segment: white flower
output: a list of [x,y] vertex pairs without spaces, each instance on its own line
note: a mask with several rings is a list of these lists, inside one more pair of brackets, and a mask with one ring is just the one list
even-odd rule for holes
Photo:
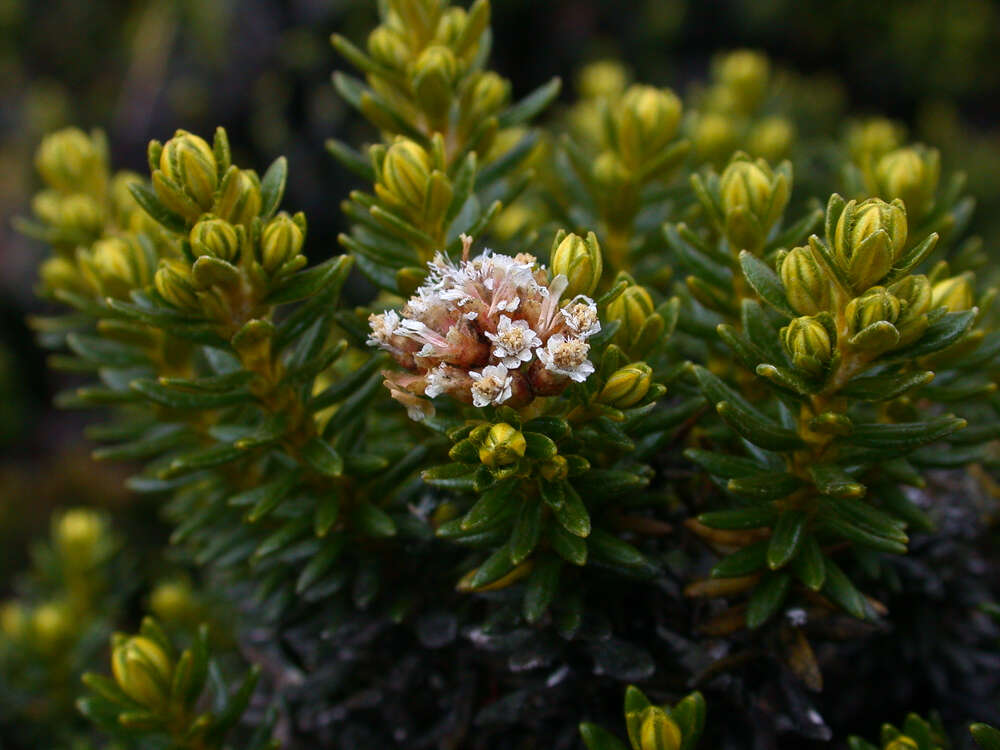
[[525,362],[530,361],[533,349],[541,345],[541,341],[535,332],[529,326],[528,321],[520,320],[512,321],[509,316],[501,315],[496,334],[486,332],[487,338],[494,344],[493,355],[500,359],[504,366],[509,369],[515,369]]
[[474,407],[483,407],[493,404],[501,404],[512,396],[512,378],[508,373],[508,368],[502,365],[484,367],[481,372],[469,372],[474,381],[471,387]]
[[578,295],[560,311],[566,322],[567,327],[578,337],[585,339],[597,333],[602,329],[598,318],[597,307],[593,300],[584,295]]
[[590,347],[585,341],[573,338],[567,338],[562,334],[554,334],[547,342],[546,346],[537,349],[536,353],[546,369],[557,374],[566,376],[577,382],[583,382],[595,370],[594,365],[586,358]]
[[447,366],[442,364],[428,372],[426,378],[427,384],[424,392],[427,397],[432,398],[439,396],[444,392],[448,379]]
[[394,310],[387,310],[381,314],[373,314],[369,316],[369,322],[371,330],[367,342],[368,345],[389,349],[395,349],[389,343],[390,338],[394,333],[400,323],[400,317]]

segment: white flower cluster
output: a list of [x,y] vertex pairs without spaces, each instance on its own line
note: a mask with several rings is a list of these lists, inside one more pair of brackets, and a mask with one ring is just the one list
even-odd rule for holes
[[478,407],[506,403],[523,406],[537,396],[556,395],[572,381],[583,382],[593,371],[587,339],[601,330],[595,303],[583,294],[561,305],[568,280],[561,274],[550,280],[547,271],[529,254],[510,256],[486,252],[469,260],[470,238],[464,237],[463,261],[455,265],[439,253],[429,265],[429,277],[399,313],[391,310],[370,316],[369,344],[389,351],[406,372],[385,372],[386,384],[395,399],[406,405],[411,417],[418,419],[434,413],[428,399],[445,394]]

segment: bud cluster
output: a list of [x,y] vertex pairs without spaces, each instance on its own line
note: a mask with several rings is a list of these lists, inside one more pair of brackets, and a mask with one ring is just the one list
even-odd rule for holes
[[[655,705],[636,687],[630,685],[626,690],[624,705],[625,724],[631,750],[694,750],[705,727],[706,703],[700,692],[691,693],[674,705]],[[584,723],[580,725],[580,732],[587,750],[604,750],[611,747],[622,748],[626,747],[602,728],[594,724]]]
[[581,294],[564,303],[561,299],[570,282],[561,274],[552,278],[529,254],[510,256],[486,252],[472,259],[467,256],[472,240],[466,237],[462,260],[457,266],[440,254],[428,265],[429,277],[398,314],[392,310],[370,316],[370,344],[388,351],[407,372],[386,372],[386,384],[395,399],[406,405],[414,420],[434,413],[428,399],[444,394],[477,407],[505,404],[517,407],[530,403],[536,396],[550,396],[562,392],[571,381],[582,382],[593,372],[587,339],[602,329],[593,300]]

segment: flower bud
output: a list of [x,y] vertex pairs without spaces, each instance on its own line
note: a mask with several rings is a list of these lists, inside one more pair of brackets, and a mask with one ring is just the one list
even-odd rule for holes
[[426,197],[432,164],[430,155],[418,144],[405,138],[398,138],[388,150],[382,163],[379,183],[375,186],[379,197],[394,205],[404,207],[414,213],[422,210]]
[[375,28],[369,36],[367,44],[369,52],[374,59],[393,70],[404,70],[411,58],[410,49],[402,33],[383,25]]
[[716,75],[718,80],[731,94],[740,114],[749,114],[760,104],[766,92],[769,76],[769,62],[763,54],[749,50],[738,50],[725,55],[716,64]]
[[851,334],[857,333],[874,324],[882,321],[895,324],[901,313],[902,306],[898,298],[883,287],[877,286],[871,288],[861,296],[850,301],[847,306],[845,311],[848,321],[848,327]]
[[[159,170],[199,207],[205,212],[211,208],[218,183],[218,168],[212,147],[202,138],[183,130],[178,130],[173,137],[164,144],[159,158]],[[169,205],[176,202],[162,194],[166,189],[164,185],[154,180],[154,187],[163,201]]]
[[781,340],[796,367],[814,376],[819,375],[832,357],[833,348],[829,333],[824,325],[817,318],[804,316],[792,320],[789,325],[781,329]]
[[722,173],[719,184],[720,196],[726,227],[727,237],[734,250],[747,249],[755,253],[762,247],[771,229],[783,213],[789,199],[790,191],[789,181],[784,173],[774,173],[767,163],[759,158],[755,163],[744,156],[735,158]]
[[752,155],[760,157],[770,161],[778,161],[787,155],[794,141],[795,135],[794,125],[787,118],[776,116],[771,116],[763,119],[750,130],[747,139],[747,148]]
[[847,140],[848,149],[855,164],[864,166],[896,148],[900,145],[903,135],[901,128],[885,118],[875,118],[852,126],[848,133]]
[[261,265],[267,272],[272,273],[278,270],[283,265],[298,255],[304,243],[304,233],[302,227],[294,220],[286,214],[282,213],[272,219],[263,229],[260,241]]
[[413,65],[411,71],[414,90],[420,106],[434,119],[445,116],[451,104],[453,85],[459,71],[457,61],[451,49],[442,45],[431,45],[422,52]]
[[139,635],[120,640],[112,652],[112,673],[119,687],[131,698],[145,707],[154,711],[163,709],[169,703],[169,692],[173,666],[166,652],[152,639]]
[[897,347],[911,343],[919,338],[927,328],[928,322],[926,313],[932,308],[932,289],[929,281],[925,275],[910,275],[891,285],[887,290],[900,301],[901,311],[895,325],[899,331],[900,337]]
[[213,209],[213,213],[232,224],[248,226],[254,218],[258,216],[261,210],[262,202],[259,181],[251,171],[234,169],[225,176],[217,201]]
[[660,89],[650,86],[636,84],[627,89],[618,107],[617,139],[619,152],[624,163],[632,170],[638,170],[648,161],[657,155],[675,136],[680,121],[682,106],[680,99],[669,89]]
[[569,282],[566,293],[569,298],[582,294],[589,295],[596,289],[602,273],[602,255],[596,236],[591,231],[585,240],[575,234],[567,234],[552,253],[550,264],[553,276],[561,274],[565,275]]
[[97,560],[105,532],[105,523],[98,513],[89,509],[75,509],[66,512],[56,521],[54,535],[56,544],[64,561],[69,567],[77,569],[87,569]]
[[463,95],[462,114],[473,126],[478,126],[481,120],[494,114],[504,107],[509,97],[510,85],[508,81],[494,72],[485,72],[479,74],[473,84],[467,88]]
[[231,262],[236,262],[240,251],[240,241],[239,234],[234,226],[228,222],[220,219],[205,219],[195,224],[190,233],[189,238],[193,252],[197,256],[208,256]]
[[438,21],[434,37],[437,42],[444,45],[451,45],[459,39],[465,30],[468,20],[468,15],[466,9],[459,7],[448,7],[441,15]]
[[158,225],[136,202],[129,189],[129,185],[142,183],[143,179],[137,173],[126,171],[120,171],[113,177],[109,188],[109,194],[111,214],[118,228],[123,230],[139,232],[151,230]]
[[682,734],[676,722],[661,708],[654,706],[650,706],[643,711],[642,719],[639,731],[639,745],[637,750],[680,750],[682,739]]
[[830,282],[808,247],[798,247],[792,249],[781,261],[779,273],[791,306],[801,315],[814,315],[822,311],[831,309],[832,293]]
[[527,447],[524,435],[518,430],[506,423],[498,423],[491,426],[479,450],[479,458],[484,465],[492,467],[503,466],[513,463],[524,456]]
[[612,98],[618,97],[624,92],[628,78],[625,68],[620,62],[613,60],[604,60],[591,63],[583,67],[579,74],[577,89],[580,97],[585,99]]
[[620,409],[629,408],[640,402],[646,396],[652,382],[652,370],[649,365],[644,362],[635,362],[621,368],[611,375],[598,397],[598,402]]
[[567,478],[569,471],[568,461],[562,455],[556,455],[538,466],[539,474],[544,478],[550,481],[557,481]]
[[90,293],[95,291],[90,285],[89,280],[80,270],[76,264],[66,258],[58,257],[53,257],[43,261],[39,272],[43,288],[50,293],[59,290],[66,290]]
[[913,739],[905,735],[901,735],[886,744],[884,750],[919,750],[919,744]]
[[974,300],[973,276],[970,272],[938,281],[932,287],[932,307],[945,307],[950,312],[959,312],[968,310],[974,306]]
[[907,237],[907,219],[904,206],[898,200],[888,203],[876,197],[861,202],[851,201],[846,205],[837,222],[833,240],[833,253],[838,264],[847,276],[856,291],[861,291],[877,283],[888,274],[894,262],[901,254],[905,246]]
[[48,602],[42,604],[35,609],[31,617],[31,626],[32,634],[39,649],[44,652],[51,652],[59,648],[73,631],[74,624],[73,619],[64,603],[58,602]]
[[171,581],[165,581],[157,585],[150,596],[150,609],[159,619],[169,622],[181,622],[190,620],[197,610],[197,606],[191,586],[185,582]]
[[64,231],[79,235],[98,236],[104,228],[104,213],[95,199],[85,193],[76,193],[68,195],[62,195],[54,191],[42,191],[33,198],[32,207],[36,215],[44,222]]
[[613,225],[629,222],[634,215],[638,201],[637,186],[630,171],[614,151],[605,151],[598,156],[593,165],[593,178],[599,193],[601,208],[608,221]]
[[97,142],[78,128],[71,127],[49,134],[43,138],[36,154],[35,164],[44,181],[50,186],[62,192],[86,191],[103,183],[105,176],[104,152]]
[[621,294],[607,305],[606,316],[609,321],[617,321],[621,324],[613,336],[613,342],[626,349],[636,343],[647,320],[654,312],[655,308],[650,294],[644,287],[631,283]]
[[157,291],[163,299],[179,309],[193,311],[200,307],[196,294],[190,264],[178,259],[163,259],[154,277],[154,284]]
[[94,243],[90,249],[82,254],[84,261],[83,266],[94,286],[98,288],[103,295],[118,298],[126,298],[131,291],[145,287],[152,281],[152,270],[149,256],[136,238],[132,236],[118,236],[104,238]]
[[735,123],[731,117],[722,114],[709,112],[699,116],[694,127],[693,138],[695,151],[703,160],[715,163],[723,161],[732,151],[738,136]]
[[910,147],[895,150],[885,155],[879,160],[875,169],[875,182],[878,193],[887,200],[898,199],[902,200],[909,216],[918,218],[925,215],[932,206],[940,177],[940,158],[937,150],[920,147]]
[[28,619],[27,614],[23,606],[17,601],[11,600],[0,606],[0,632],[7,638],[13,640],[21,638],[25,632],[28,624]]

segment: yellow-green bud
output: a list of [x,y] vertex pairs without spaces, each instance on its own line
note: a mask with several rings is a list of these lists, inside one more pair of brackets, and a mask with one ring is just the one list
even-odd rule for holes
[[129,185],[142,183],[143,179],[139,174],[127,171],[122,171],[115,174],[110,184],[109,195],[112,216],[119,229],[139,232],[148,231],[157,226],[156,222],[141,208],[132,195],[129,189]]
[[85,191],[89,188],[99,186],[106,177],[103,149],[93,139],[78,128],[70,127],[50,134],[44,137],[36,154],[36,167],[47,184],[62,192]]
[[376,193],[389,203],[418,212],[422,210],[426,197],[432,164],[430,155],[418,144],[405,138],[399,138],[389,148],[382,163],[380,182],[376,186]]
[[460,38],[466,27],[468,19],[467,11],[460,7],[448,7],[441,15],[436,28],[434,38],[436,42],[445,45],[451,45]]
[[778,116],[771,116],[763,119],[754,126],[748,134],[747,147],[751,154],[772,161],[780,160],[788,154],[795,137],[795,127],[788,119]]
[[162,647],[150,638],[140,635],[121,640],[114,648],[112,654],[112,673],[119,687],[132,699],[147,708],[155,711],[164,709],[168,703],[173,666],[169,657]]
[[611,375],[598,397],[598,402],[621,409],[629,408],[640,402],[647,394],[652,382],[652,370],[649,365],[644,362],[635,362],[621,368]]
[[832,357],[833,347],[829,333],[824,325],[814,317],[803,316],[792,320],[780,333],[782,342],[796,367],[813,375],[820,374]]
[[779,273],[791,306],[801,315],[814,315],[822,311],[830,309],[832,301],[832,288],[824,270],[818,263],[808,247],[798,247],[792,249],[781,261]]
[[885,746],[884,750],[918,750],[919,746],[917,742],[904,734],[894,739],[887,744]]
[[613,60],[604,60],[591,63],[583,67],[579,74],[577,88],[580,96],[585,99],[614,98],[622,94],[627,84],[627,74],[625,68],[620,62]]
[[618,321],[620,325],[613,337],[614,342],[626,349],[637,341],[648,318],[654,313],[655,309],[652,298],[649,293],[644,287],[631,283],[620,295],[609,303],[606,310],[606,316],[609,321]]
[[183,310],[197,310],[199,306],[190,265],[180,259],[163,259],[154,277],[154,285],[160,296],[170,304]]
[[[159,158],[159,169],[165,176],[181,189],[183,193],[205,212],[211,208],[218,183],[218,168],[212,147],[202,138],[183,130],[178,130],[173,137],[164,144]],[[154,182],[154,187],[164,203],[173,203],[169,196],[161,195],[165,187]]]
[[508,81],[494,72],[485,72],[478,75],[474,83],[468,88],[463,96],[463,116],[474,126],[479,126],[481,118],[493,115],[505,106],[510,92],[510,85]]
[[603,266],[601,250],[595,234],[591,231],[585,240],[575,234],[569,234],[564,237],[552,253],[550,260],[550,265],[553,275],[564,274],[569,282],[566,293],[569,298],[580,294],[589,295],[596,289],[602,273]]
[[926,313],[932,308],[932,289],[929,281],[925,275],[910,275],[891,285],[887,290],[900,301],[901,311],[895,325],[899,331],[900,337],[897,347],[911,343],[920,337],[927,328],[928,322]]
[[901,313],[902,306],[898,298],[883,287],[876,286],[871,288],[861,296],[850,301],[845,310],[848,322],[848,328],[851,334],[857,333],[874,324],[883,321],[895,324]]
[[23,606],[18,602],[13,600],[4,603],[0,608],[0,632],[9,639],[20,639],[25,632],[28,622],[27,614]]
[[32,634],[39,648],[45,652],[50,652],[58,648],[72,632],[74,621],[65,604],[58,602],[48,602],[42,604],[35,609],[31,617],[31,626]]
[[239,256],[240,248],[240,238],[236,228],[228,222],[221,219],[205,219],[195,224],[190,233],[189,238],[193,252],[197,256],[208,256],[218,258],[230,262],[235,262]]
[[717,78],[731,93],[740,113],[747,114],[754,110],[761,102],[766,92],[769,78],[769,62],[763,54],[749,50],[740,50],[729,53],[720,59],[716,67]]
[[940,177],[940,157],[937,149],[926,149],[922,147],[910,147],[895,150],[885,155],[879,160],[875,169],[875,177],[876,187],[880,195],[889,200],[898,198],[904,202],[908,216],[919,218],[925,215],[932,206]]
[[703,159],[715,163],[723,160],[732,151],[737,139],[737,131],[735,123],[731,117],[721,114],[709,112],[699,116],[694,127],[693,138],[695,150]]
[[617,107],[619,114],[617,129],[618,150],[624,163],[632,170],[639,170],[675,137],[681,116],[682,105],[680,100],[671,90],[636,84],[628,88]]
[[195,612],[197,607],[191,587],[187,583],[174,581],[166,581],[157,585],[150,596],[150,608],[157,618],[169,622],[176,622],[188,620]]
[[369,35],[367,44],[369,52],[375,60],[394,70],[404,70],[411,58],[410,49],[403,34],[386,26],[378,26]]
[[932,307],[944,307],[951,312],[959,312],[967,310],[973,307],[975,301],[974,297],[973,276],[970,272],[938,281],[932,287]]
[[491,426],[479,450],[479,458],[484,465],[492,467],[508,465],[523,457],[526,451],[526,441],[522,433],[507,423],[498,423]]
[[848,133],[847,140],[848,149],[855,164],[863,166],[898,147],[902,140],[903,134],[901,128],[889,120],[882,118],[876,118],[852,126]]
[[297,256],[302,248],[305,236],[302,228],[294,219],[283,213],[274,217],[263,229],[260,241],[261,265],[267,272],[272,273],[278,270],[283,265]]
[[89,195],[82,193],[63,195],[53,190],[45,190],[36,194],[32,201],[32,207],[35,214],[44,222],[65,231],[86,235],[99,235],[104,227],[104,214],[96,200]]
[[214,206],[213,213],[232,224],[249,226],[253,219],[260,214],[262,203],[259,180],[250,170],[234,170],[225,178],[217,200]]
[[907,237],[907,219],[904,205],[898,200],[889,203],[877,198],[871,198],[859,204],[852,200],[846,205],[837,222],[833,242],[835,259],[850,281],[855,291],[861,291],[877,283],[889,273],[895,260],[900,256],[905,246]]
[[72,509],[63,514],[56,520],[54,536],[57,546],[66,564],[74,568],[85,569],[91,566],[97,560],[105,532],[105,523],[98,513],[90,509]]
[[82,254],[84,260],[83,267],[91,275],[91,281],[104,295],[117,298],[126,298],[131,291],[145,287],[152,281],[152,270],[149,257],[136,237],[124,235],[104,238],[95,242],[90,249]]
[[459,71],[458,63],[453,52],[448,47],[441,45],[433,45],[426,48],[415,61],[411,71],[414,90],[421,107],[432,117],[441,117],[446,114],[451,103],[453,85]]
[[550,481],[556,481],[564,479],[568,476],[568,462],[562,455],[556,455],[551,459],[539,465],[538,469],[541,476]]
[[660,707],[650,706],[644,710],[639,732],[639,745],[637,750],[680,750],[682,739],[682,733],[676,722]]
[[92,293],[93,289],[90,285],[89,280],[80,270],[76,264],[66,258],[58,257],[52,257],[43,262],[39,270],[42,285],[46,291],[53,292],[59,289]]
[[789,200],[791,187],[784,172],[775,173],[764,160],[751,161],[744,156],[735,158],[722,173],[719,184],[720,198],[724,216],[727,237],[734,251],[746,249],[756,253],[762,247],[770,230],[780,218]]

